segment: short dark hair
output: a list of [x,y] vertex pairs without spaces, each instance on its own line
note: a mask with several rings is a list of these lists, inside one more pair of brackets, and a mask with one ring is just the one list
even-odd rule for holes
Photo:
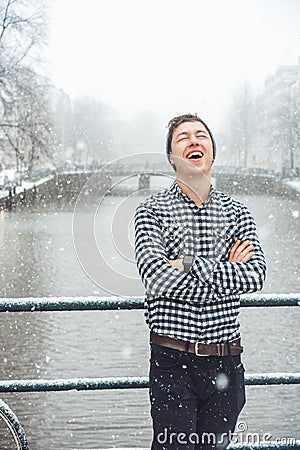
[[188,113],[183,115],[175,117],[169,121],[168,126],[167,124],[168,131],[166,145],[166,149],[167,155],[169,162],[172,166],[175,169],[174,165],[170,162],[171,145],[173,134],[176,128],[181,124],[185,122],[192,122],[197,121],[203,124],[209,134],[210,137],[212,141],[213,149],[213,160],[215,160],[216,154],[216,144],[215,140],[211,131],[204,121],[200,118],[197,115],[197,113],[193,114]]

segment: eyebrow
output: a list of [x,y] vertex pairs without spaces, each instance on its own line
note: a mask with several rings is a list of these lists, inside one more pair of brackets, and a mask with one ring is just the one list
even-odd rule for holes
[[[176,137],[177,140],[180,136],[184,136],[182,135],[188,136],[189,133],[184,131],[184,132],[179,133]],[[202,133],[209,134],[206,131],[206,130],[199,129],[195,131],[195,133],[199,133],[204,132]]]

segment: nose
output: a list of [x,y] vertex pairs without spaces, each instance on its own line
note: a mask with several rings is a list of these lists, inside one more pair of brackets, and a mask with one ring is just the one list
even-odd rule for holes
[[194,145],[198,144],[198,140],[196,136],[194,135],[196,134],[190,134],[189,141],[190,139],[190,145]]

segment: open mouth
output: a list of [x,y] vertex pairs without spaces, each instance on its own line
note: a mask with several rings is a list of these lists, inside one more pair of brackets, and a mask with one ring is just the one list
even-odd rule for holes
[[195,160],[200,159],[203,157],[203,153],[200,151],[193,151],[189,153],[188,154],[186,157],[187,159],[191,159]]

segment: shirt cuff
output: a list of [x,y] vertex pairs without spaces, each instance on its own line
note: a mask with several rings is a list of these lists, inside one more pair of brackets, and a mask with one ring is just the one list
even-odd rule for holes
[[201,257],[195,256],[193,264],[189,272],[192,276],[196,278],[201,280],[202,282],[206,282],[211,276],[213,273],[215,266],[217,262],[212,260]]

